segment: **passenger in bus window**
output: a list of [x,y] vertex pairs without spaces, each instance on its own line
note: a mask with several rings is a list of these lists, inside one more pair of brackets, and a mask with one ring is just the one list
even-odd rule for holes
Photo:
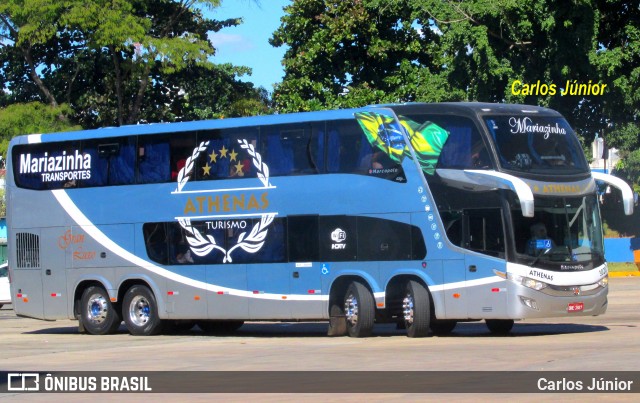
[[531,237],[527,242],[526,247],[526,254],[536,256],[543,252],[556,246],[553,240],[548,236],[547,231],[545,224],[539,222],[534,224],[530,227]]
[[171,176],[171,180],[174,181],[177,179],[179,173],[184,167],[186,163],[186,159],[185,158],[181,158],[174,164],[174,168],[172,171]]

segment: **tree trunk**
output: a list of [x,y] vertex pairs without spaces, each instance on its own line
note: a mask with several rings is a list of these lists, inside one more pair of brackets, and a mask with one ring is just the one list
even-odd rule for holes
[[21,47],[25,60],[29,67],[29,72],[32,79],[43,94],[47,100],[50,105],[55,108],[59,106],[56,100],[52,94],[37,74],[35,66],[31,53],[31,49],[28,45]]
[[118,126],[122,126],[124,117],[123,105],[122,84],[121,68],[120,63],[119,57],[115,50],[113,46],[109,47],[112,56],[112,60],[113,60],[116,79],[116,91],[118,106],[118,111],[117,118]]

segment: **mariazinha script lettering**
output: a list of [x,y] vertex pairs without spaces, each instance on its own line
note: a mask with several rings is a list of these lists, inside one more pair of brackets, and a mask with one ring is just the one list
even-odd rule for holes
[[91,155],[81,153],[76,149],[73,154],[68,154],[65,150],[61,155],[51,156],[46,151],[43,156],[32,158],[30,153],[20,155],[20,174],[42,174],[42,180],[46,182],[51,181],[90,179],[91,173]]
[[559,134],[566,135],[566,130],[558,125],[556,122],[554,126],[548,125],[544,125],[534,124],[531,119],[527,117],[523,118],[519,118],[511,117],[509,120],[509,124],[511,127],[511,133],[515,134],[538,133],[543,133],[546,140],[550,134]]

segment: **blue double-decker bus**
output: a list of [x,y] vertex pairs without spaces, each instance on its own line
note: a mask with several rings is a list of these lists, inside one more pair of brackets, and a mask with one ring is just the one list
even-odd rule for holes
[[[553,110],[532,106],[471,103],[415,104],[193,122],[143,125],[17,137],[10,142],[7,177],[9,265],[13,306],[18,315],[48,320],[78,319],[80,330],[93,334],[113,333],[124,322],[131,335],[152,335],[169,328],[198,326],[209,333],[234,331],[246,321],[329,321],[329,335],[371,336],[375,323],[398,323],[411,338],[451,332],[459,321],[484,320],[491,332],[506,333],[518,319],[603,314],[607,308],[608,276],[595,182],[576,135],[563,117]],[[627,184],[605,174],[596,177],[622,189],[625,213],[632,214],[634,200]]]

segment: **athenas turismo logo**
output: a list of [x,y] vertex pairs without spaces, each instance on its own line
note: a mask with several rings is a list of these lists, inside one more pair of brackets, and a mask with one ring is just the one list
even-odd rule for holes
[[[224,145],[216,149],[216,141],[205,141],[200,143],[185,161],[177,176],[177,189],[171,193],[189,195],[185,205],[183,217],[177,217],[177,221],[185,231],[190,251],[197,256],[204,257],[217,250],[223,254],[223,263],[232,262],[232,254],[239,249],[252,254],[258,252],[265,243],[269,227],[278,213],[264,211],[269,207],[268,189],[274,189],[269,180],[269,169],[251,143],[241,138],[238,142],[240,153],[236,153],[235,148],[227,149]],[[262,186],[218,189],[186,190],[187,185],[195,169],[198,158],[202,153],[208,160],[202,165],[203,179],[212,175],[211,170],[226,161],[232,176],[245,176],[245,171],[251,171],[251,165],[255,169],[257,182]],[[225,246],[224,231],[217,231],[218,240],[209,230],[230,230],[243,231],[235,238],[235,244]],[[191,223],[194,218],[205,221],[195,225]],[[241,153],[246,157],[244,166],[240,161]],[[216,183],[232,183],[233,181],[216,181]],[[249,220],[250,216],[259,219]],[[230,165],[235,160],[238,164]]]

